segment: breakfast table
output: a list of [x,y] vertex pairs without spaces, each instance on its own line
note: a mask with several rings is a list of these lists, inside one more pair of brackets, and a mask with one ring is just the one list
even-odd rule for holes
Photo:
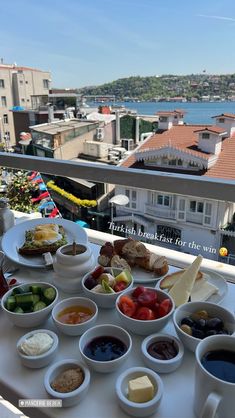
[[[115,392],[115,383],[119,375],[129,367],[138,366],[145,366],[141,357],[141,343],[145,337],[130,333],[133,340],[133,346],[131,354],[119,370],[113,373],[102,374],[91,371],[91,383],[87,396],[77,405],[69,408],[39,407],[22,408],[20,399],[42,400],[49,399],[44,387],[44,376],[49,366],[39,369],[31,369],[24,367],[21,363],[16,350],[16,344],[19,338],[34,328],[19,328],[10,323],[0,308],[0,394],[7,399],[32,418],[79,418],[125,418],[129,417],[119,408]],[[194,373],[195,361],[193,352],[185,350],[183,361],[180,367],[174,372],[167,374],[161,374],[164,387],[162,402],[153,416],[161,418],[195,418],[193,410],[194,384]],[[59,348],[53,362],[65,359],[81,359],[78,347],[79,337],[66,336],[58,331],[50,318],[36,329],[47,329],[56,332],[59,338]],[[20,268],[13,276],[21,283],[27,283],[41,281],[56,284],[53,270],[28,268],[19,266]],[[97,324],[113,324],[120,325],[115,309],[99,309]],[[233,312],[235,307],[235,285],[228,282],[228,293],[220,304]],[[171,320],[161,332],[176,335],[172,321]],[[96,258],[100,247],[94,244],[89,244]],[[59,291],[60,299],[72,296]]]

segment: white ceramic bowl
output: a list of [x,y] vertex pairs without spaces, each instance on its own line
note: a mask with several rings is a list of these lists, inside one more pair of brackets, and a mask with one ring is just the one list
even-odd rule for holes
[[189,302],[178,307],[175,311],[173,317],[173,321],[175,329],[180,339],[183,343],[185,347],[194,352],[201,339],[193,337],[186,333],[180,328],[181,320],[185,317],[190,316],[198,311],[204,310],[208,313],[210,317],[217,317],[224,322],[225,329],[232,335],[235,331],[235,318],[233,313],[219,305],[213,303],[207,302]]
[[[141,347],[141,351],[143,360],[147,367],[159,373],[169,373],[174,371],[180,366],[183,359],[184,351],[184,347],[180,340],[175,337],[171,335],[165,334],[154,334],[145,338],[142,343]],[[151,344],[158,341],[166,341],[173,342],[174,346],[178,352],[176,356],[172,358],[167,360],[163,360],[156,358],[149,354],[148,349]]]
[[[3,296],[1,302],[1,306],[5,314],[9,320],[15,325],[19,327],[26,328],[35,327],[40,325],[46,321],[58,299],[58,291],[55,286],[49,283],[43,282],[34,282],[29,284],[22,284],[11,289]],[[56,292],[56,296],[52,303],[51,303],[46,307],[40,310],[35,312],[25,313],[17,313],[7,310],[5,306],[7,298],[12,295],[13,289],[19,287],[23,289],[27,289],[31,285],[35,285],[44,288],[50,287],[54,288]]]
[[[67,335],[73,336],[77,336],[82,334],[88,329],[94,325],[97,319],[98,311],[97,305],[91,300],[87,298],[79,297],[68,298],[63,300],[55,305],[52,311],[52,317],[55,324],[58,329],[63,333]],[[82,323],[74,324],[66,324],[61,322],[58,318],[58,314],[63,310],[68,307],[72,307],[73,306],[82,306],[91,309],[93,313],[92,317],[86,321]]]
[[[62,407],[67,407],[72,406],[80,402],[86,395],[89,388],[90,382],[90,372],[88,368],[82,363],[75,359],[67,359],[55,363],[48,369],[45,375],[44,380],[44,385],[47,392],[53,399],[62,399]],[[51,386],[51,382],[61,373],[71,368],[76,368],[74,367],[79,367],[83,370],[84,376],[84,380],[82,384],[76,389],[72,391],[67,393],[63,393],[55,391]]]
[[[132,341],[130,336],[127,331],[120,327],[113,325],[107,324],[99,325],[92,328],[87,331],[80,337],[79,344],[79,349],[82,357],[89,367],[97,372],[106,373],[112,372],[118,369],[124,362],[128,357],[131,351],[132,345]],[[109,361],[102,361],[94,360],[90,358],[84,354],[84,350],[88,343],[89,343],[94,339],[101,336],[108,337],[115,337],[120,340],[124,343],[127,349],[125,353],[121,356],[113,360]]]
[[[170,299],[171,303],[171,309],[169,313],[163,317],[157,319],[149,320],[140,320],[129,317],[122,312],[119,307],[119,302],[122,295],[120,295],[116,301],[116,310],[118,314],[121,323],[124,328],[136,334],[141,335],[149,335],[155,333],[159,331],[167,324],[171,317],[173,313],[175,307],[173,299],[166,293],[160,290],[146,287],[148,289],[155,290],[157,294],[157,301],[160,302],[165,299]],[[123,293],[130,296],[135,289],[131,289]]]
[[[45,329],[39,329],[30,332],[24,335],[18,340],[17,345],[17,351],[23,365],[30,368],[41,368],[47,366],[54,358],[56,354],[58,347],[58,339],[57,335],[53,332],[49,330]],[[39,333],[45,333],[49,335],[53,339],[53,343],[50,349],[44,353],[39,355],[29,355],[23,354],[23,353],[20,349],[21,344],[26,340],[32,336]]]
[[[86,288],[85,283],[86,280],[91,273],[92,271],[88,272],[83,278],[81,283],[83,292],[84,292],[86,296],[93,300],[97,305],[98,307],[107,308],[112,309],[110,308],[115,308],[115,303],[119,295],[126,291],[127,289],[131,289],[133,286],[134,281],[133,280],[133,276],[130,283],[127,288],[122,291],[114,293],[96,293]],[[109,273],[111,273],[111,268],[109,267],[105,267],[105,271]],[[124,269],[115,268],[116,271],[120,271],[120,274],[123,270]]]
[[57,250],[53,264],[54,272],[55,270],[54,278],[54,282],[56,286],[67,293],[81,292],[81,280],[85,273],[89,272],[95,265],[95,260],[92,252],[89,245],[83,244],[76,244],[77,252],[82,251],[75,255],[71,255],[73,248],[73,244],[67,244],[61,247]]
[[[120,407],[128,414],[135,417],[143,417],[148,416],[154,414],[160,403],[163,393],[163,384],[161,379],[159,375],[151,370],[147,368],[143,367],[134,367],[128,369],[121,374],[118,378],[116,382],[116,393]],[[133,402],[128,399],[128,381],[140,377],[146,375],[151,381],[154,387],[154,395],[153,399],[147,402],[139,403]]]

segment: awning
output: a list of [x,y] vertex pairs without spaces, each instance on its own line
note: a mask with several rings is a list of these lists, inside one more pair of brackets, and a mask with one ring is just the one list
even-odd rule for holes
[[129,215],[117,216],[113,218],[113,221],[119,222],[126,221],[131,221],[133,223],[137,223],[144,226],[144,227],[148,228],[149,226],[149,222],[144,218],[138,215],[137,215],[131,214],[133,215]]

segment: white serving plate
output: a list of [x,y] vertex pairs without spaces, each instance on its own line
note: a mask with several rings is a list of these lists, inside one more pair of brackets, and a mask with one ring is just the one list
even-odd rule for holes
[[[218,304],[220,304],[226,295],[228,291],[228,286],[226,281],[220,274],[207,270],[207,271],[203,273],[207,281],[212,284],[218,288],[218,293],[216,293],[210,296],[206,301]],[[156,283],[156,288],[161,289],[161,284],[163,277]],[[174,271],[179,271],[180,269],[173,267]],[[162,289],[166,292],[167,292],[167,289]],[[171,275],[171,272],[166,273]]]
[[16,225],[7,231],[3,237],[2,242],[2,249],[8,258],[13,261],[23,266],[34,268],[41,268],[45,267],[45,263],[43,258],[41,255],[33,256],[27,256],[19,254],[18,249],[20,247],[24,244],[25,240],[25,231],[33,229],[36,225],[45,224],[57,224],[63,226],[67,239],[68,243],[72,243],[74,240],[78,243],[82,243],[86,244],[88,240],[86,232],[82,227],[75,223],[71,221],[59,218],[41,218],[27,221]]

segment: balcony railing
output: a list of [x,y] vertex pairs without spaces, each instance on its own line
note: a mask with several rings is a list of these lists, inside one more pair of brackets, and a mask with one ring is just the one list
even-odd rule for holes
[[189,222],[193,223],[200,224],[202,225],[203,221],[203,215],[204,214],[200,213],[187,212],[186,217],[186,221]]
[[[39,171],[39,172],[53,175],[74,177],[86,180],[130,187],[148,190],[160,191],[169,194],[182,194],[190,196],[222,201],[235,202],[235,180],[226,180],[206,177],[204,178],[187,175],[171,173],[148,171],[137,169],[131,169],[95,164],[79,163],[71,161],[58,160],[8,153],[0,153],[0,166],[14,169]],[[223,274],[229,280],[235,282],[235,267],[230,265],[209,260],[205,258],[202,265],[202,269],[210,269]],[[181,267],[185,267],[194,260],[194,256],[172,250],[167,250],[167,256],[169,263]],[[106,241],[112,241],[116,236],[92,230],[87,230],[90,241],[95,243],[102,244]],[[166,255],[166,249],[155,245],[147,244],[151,250],[160,255]]]
[[160,218],[176,220],[176,210],[167,208],[161,208],[148,204],[146,204],[145,207],[145,213],[149,215],[155,216]]

